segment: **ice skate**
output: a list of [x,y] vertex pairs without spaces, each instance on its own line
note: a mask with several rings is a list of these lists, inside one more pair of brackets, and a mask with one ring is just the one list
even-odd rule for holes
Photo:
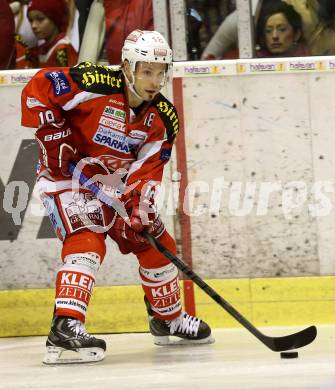
[[149,302],[144,295],[144,300],[149,318],[149,325],[151,334],[154,336],[154,343],[157,345],[177,345],[200,344],[210,344],[215,341],[211,336],[211,330],[207,323],[193,316],[189,315],[185,312],[182,312],[176,319],[169,321],[163,320],[153,317],[153,311]]
[[80,321],[76,319],[68,317],[55,317],[46,343],[47,352],[43,360],[43,364],[56,364],[79,363],[97,362],[104,359],[104,353],[106,349],[106,344],[104,340],[98,339],[87,333],[84,324]]
[[177,345],[200,344],[209,344],[214,342],[214,340],[211,336],[211,329],[207,324],[198,318],[190,315],[185,312],[182,312],[176,319],[169,321],[160,319],[153,317],[149,318],[150,331],[154,337],[154,343],[157,345],[169,345],[173,344]]

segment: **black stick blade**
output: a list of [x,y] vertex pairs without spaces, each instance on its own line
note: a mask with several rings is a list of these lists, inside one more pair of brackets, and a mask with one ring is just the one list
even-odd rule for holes
[[261,337],[261,340],[267,347],[276,352],[286,351],[300,348],[305,346],[311,343],[316,338],[317,334],[317,329],[314,325],[296,333],[290,335],[279,337],[271,337],[267,336]]

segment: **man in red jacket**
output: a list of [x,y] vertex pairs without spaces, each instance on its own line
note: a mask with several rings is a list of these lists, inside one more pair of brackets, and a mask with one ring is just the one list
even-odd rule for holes
[[[173,143],[179,129],[178,116],[174,106],[159,92],[166,82],[172,63],[172,50],[159,32],[135,30],[126,38],[122,51],[122,68],[117,70],[84,62],[73,68],[43,70],[36,74],[25,88],[22,95],[22,122],[24,126],[37,128],[36,138],[40,146],[40,167],[38,179],[43,201],[58,236],[63,242],[62,255],[62,265],[57,275],[54,321],[46,344],[48,352],[43,362],[50,364],[65,362],[60,356],[66,350],[74,350],[80,353],[79,361],[97,361],[103,359],[106,346],[103,340],[95,338],[87,333],[84,326],[87,309],[98,270],[106,252],[105,239],[107,235],[117,243],[121,252],[135,254],[139,263],[139,272],[148,309],[150,330],[157,344],[164,345],[170,342],[169,336],[175,336],[185,343],[212,343],[210,327],[204,322],[182,311],[177,268],[145,241],[139,233],[145,229],[161,241],[171,252],[176,253],[175,242],[165,228],[155,208],[155,195],[162,178],[164,168],[170,157]],[[87,189],[74,187],[68,172],[69,161],[76,161],[85,158],[78,163],[89,176],[98,175],[100,183],[113,182],[131,224],[101,202]],[[116,180],[117,174],[122,174],[123,180]]]

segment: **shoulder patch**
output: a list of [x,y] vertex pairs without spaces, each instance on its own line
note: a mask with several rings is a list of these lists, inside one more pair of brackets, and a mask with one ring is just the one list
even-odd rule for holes
[[161,118],[166,128],[168,140],[171,144],[179,131],[179,123],[178,114],[173,104],[162,95],[160,94],[155,104]]
[[171,153],[171,149],[162,149],[160,155],[160,159],[164,161],[166,161],[170,159]]
[[70,92],[72,90],[71,89],[69,81],[65,75],[63,71],[52,71],[45,74],[45,77],[50,80],[51,84],[52,84],[53,90],[55,96],[60,96]]
[[115,93],[118,93],[122,91],[122,84],[121,71],[117,70],[117,71],[111,69],[105,66],[99,65],[94,64],[90,62],[83,62],[70,69],[70,74],[75,83],[77,84],[80,89],[88,92],[97,93],[108,95]]

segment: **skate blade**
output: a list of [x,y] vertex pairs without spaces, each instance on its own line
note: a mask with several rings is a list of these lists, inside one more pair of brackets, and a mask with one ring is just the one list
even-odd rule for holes
[[215,342],[214,338],[210,336],[206,338],[197,340],[178,338],[180,337],[170,336],[154,336],[154,344],[160,346],[166,346],[187,345],[194,345],[207,344],[211,344]]
[[79,348],[75,350],[69,350],[59,347],[55,347],[49,346],[42,362],[47,365],[67,364],[82,363],[92,363],[97,362],[103,360],[105,356],[104,352],[106,352],[101,348]]

